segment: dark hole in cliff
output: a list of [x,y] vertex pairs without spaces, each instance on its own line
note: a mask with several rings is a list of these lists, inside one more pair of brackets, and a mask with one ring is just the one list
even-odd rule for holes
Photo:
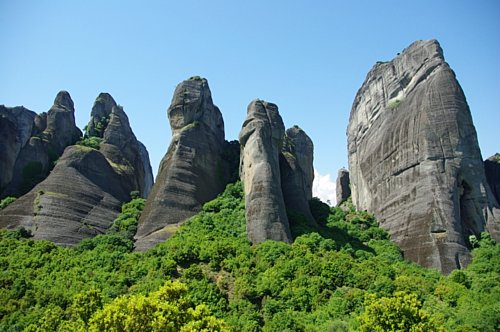
[[463,180],[459,188],[460,192],[460,219],[462,230],[462,235],[465,243],[469,246],[469,242],[468,240],[469,236],[474,234],[474,219],[475,214],[474,201],[472,193],[472,189],[470,185]]

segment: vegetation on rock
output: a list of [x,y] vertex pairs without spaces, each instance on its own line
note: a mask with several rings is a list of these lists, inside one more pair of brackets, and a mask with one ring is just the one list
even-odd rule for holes
[[35,241],[23,237],[20,231],[0,231],[0,331],[98,331],[166,330],[243,331],[316,331],[339,330],[430,331],[435,330],[472,331],[497,331],[500,327],[500,248],[485,232],[477,241],[472,263],[464,270],[456,270],[447,276],[404,260],[400,252],[370,214],[356,211],[347,205],[342,208],[330,208],[318,200],[312,202],[312,211],[318,223],[317,227],[310,226],[300,215],[290,215],[290,222],[295,239],[292,244],[268,240],[252,246],[246,236],[244,202],[241,183],[232,184],[216,199],[205,204],[202,211],[185,223],[173,237],[144,253],[133,252],[133,243],[130,236],[143,204],[142,200],[135,199],[126,204],[109,233],[85,240],[76,248],[58,247],[48,241]]

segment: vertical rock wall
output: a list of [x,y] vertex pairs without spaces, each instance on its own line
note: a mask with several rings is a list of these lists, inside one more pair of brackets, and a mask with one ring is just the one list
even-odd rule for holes
[[467,102],[453,72],[444,60],[442,50],[437,40],[415,42],[393,60],[386,63],[377,63],[368,74],[354,101],[347,130],[348,140],[349,167],[353,202],[359,209],[374,213],[382,225],[403,250],[406,257],[424,266],[437,268],[446,273],[455,268],[464,266],[470,261],[468,235],[477,234],[487,228],[494,229],[498,224],[494,217],[495,212],[487,193],[484,171],[476,134]]
[[257,243],[270,239],[279,241],[291,242],[291,234],[281,187],[280,167],[279,160],[285,132],[284,124],[278,111],[278,107],[274,104],[259,100],[253,100],[247,108],[247,116],[239,135],[239,140],[241,145],[240,176],[244,185],[246,208],[247,232],[250,242]]
[[172,131],[172,139],[167,152],[161,162],[157,178],[140,219],[136,236],[136,250],[145,250],[166,239],[188,218],[200,211],[202,204],[214,198],[223,191],[229,180],[231,171],[227,162],[224,157],[224,148],[227,144],[224,139],[224,124],[222,116],[218,108],[213,103],[207,80],[198,77],[194,77],[179,84],[175,90],[171,105],[168,110],[168,116]]

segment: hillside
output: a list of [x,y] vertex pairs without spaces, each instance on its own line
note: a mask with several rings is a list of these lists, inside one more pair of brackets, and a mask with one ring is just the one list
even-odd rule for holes
[[25,239],[22,231],[0,231],[0,331],[100,331],[170,330],[299,331],[407,331],[411,327],[416,331],[494,331],[500,329],[500,247],[484,232],[481,239],[471,238],[473,262],[465,269],[453,271],[447,276],[404,260],[399,250],[369,213],[355,211],[347,204],[342,208],[330,208],[314,198],[311,202],[311,210],[318,224],[316,228],[297,215],[289,215],[293,244],[268,240],[252,246],[246,237],[244,199],[241,183],[230,184],[220,196],[204,205],[202,211],[188,221],[170,239],[143,253],[133,252],[133,239],[144,200],[137,198],[124,205],[120,214],[107,234],[84,240],[75,248],[59,247],[50,242]]

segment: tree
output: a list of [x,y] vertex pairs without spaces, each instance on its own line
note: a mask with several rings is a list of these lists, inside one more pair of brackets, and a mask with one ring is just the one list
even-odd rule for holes
[[420,332],[439,331],[444,331],[444,329],[438,327],[428,313],[421,309],[422,305],[418,299],[416,294],[412,293],[396,292],[393,297],[384,297],[377,299],[374,294],[368,294],[365,303],[365,311],[359,317],[361,331],[371,332],[404,331]]

